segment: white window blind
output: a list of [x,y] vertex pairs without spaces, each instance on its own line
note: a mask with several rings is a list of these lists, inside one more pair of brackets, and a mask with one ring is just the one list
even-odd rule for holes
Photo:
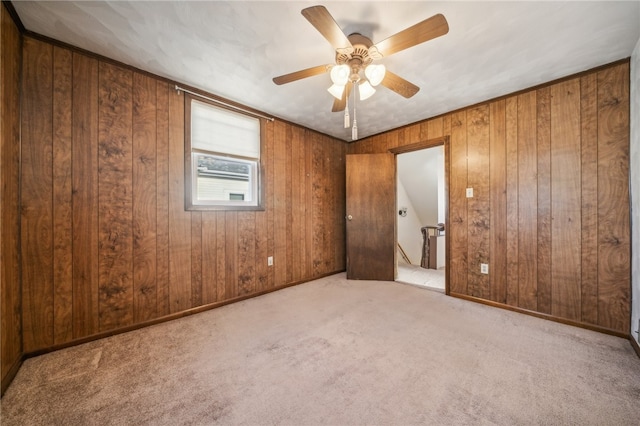
[[193,100],[191,104],[191,147],[195,149],[218,153],[222,153],[232,156],[259,159],[260,155],[260,123],[259,119],[234,112],[205,103]]

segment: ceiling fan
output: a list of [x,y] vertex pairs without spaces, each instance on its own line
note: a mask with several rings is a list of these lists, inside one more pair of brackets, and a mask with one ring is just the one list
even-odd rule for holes
[[[375,65],[374,61],[446,34],[449,30],[448,23],[442,14],[435,15],[397,33],[375,44],[368,38],[358,33],[345,35],[334,19],[323,5],[303,9],[301,13],[324,37],[336,51],[335,64],[321,65],[272,78],[274,83],[279,85],[328,72],[330,72],[333,85],[327,90],[335,97],[332,110],[336,112],[345,110],[350,92],[357,86],[362,101],[376,92],[373,86],[382,85],[408,99],[419,91],[419,87],[389,71],[382,65]],[[348,109],[345,118],[345,127],[347,127]]]

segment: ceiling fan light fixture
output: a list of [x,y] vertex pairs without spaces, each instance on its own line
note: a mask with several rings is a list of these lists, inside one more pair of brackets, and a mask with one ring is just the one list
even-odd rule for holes
[[337,65],[332,67],[330,74],[331,79],[334,85],[344,86],[343,87],[347,84],[350,74],[350,70],[349,65],[343,64],[341,65]]
[[372,86],[376,86],[380,84],[385,77],[386,69],[385,65],[379,64],[369,64],[365,69],[365,75],[369,81]]
[[334,84],[329,88],[327,89],[329,93],[337,99],[342,99],[342,96],[345,89],[345,85],[342,85]]
[[365,100],[372,96],[376,91],[368,81],[365,81],[359,85],[359,90],[360,100]]

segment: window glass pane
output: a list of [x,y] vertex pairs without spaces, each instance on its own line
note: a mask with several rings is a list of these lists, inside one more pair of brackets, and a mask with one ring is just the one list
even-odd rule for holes
[[260,154],[260,123],[258,119],[193,100],[191,107],[191,148],[236,156],[259,159]]
[[194,190],[195,198],[198,203],[210,203],[230,205],[249,203],[255,205],[257,191],[256,180],[257,161],[241,160],[199,153],[193,153],[193,162],[195,186]]

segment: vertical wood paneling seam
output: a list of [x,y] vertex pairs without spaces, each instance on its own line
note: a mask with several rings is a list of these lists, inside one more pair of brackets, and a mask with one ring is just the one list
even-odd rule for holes
[[[54,274],[53,253],[55,253],[54,227],[55,223],[55,201],[53,187],[49,193],[51,209],[50,226],[51,231],[50,236],[51,239],[50,244],[52,257],[51,262],[51,302],[52,300],[51,313],[52,317],[51,322],[51,340],[55,343],[55,304],[56,296]],[[51,126],[49,130],[51,137],[51,173],[50,180],[52,184],[55,184],[54,157],[54,121],[55,117],[54,110],[56,106],[53,102],[55,89],[55,84],[54,79],[55,75],[54,71],[55,67],[55,49],[51,45],[51,68],[50,66],[51,91],[49,95],[51,100],[50,119],[50,124]]]
[[[595,82],[595,103],[596,107],[595,118],[596,123],[595,130],[596,140],[595,147],[596,151],[595,155],[596,161],[596,174],[595,178],[596,192],[596,211],[599,212],[599,169],[598,164],[599,160],[599,139],[600,131],[599,108],[600,104],[599,89],[599,80],[596,73],[594,80]],[[596,318],[597,324],[601,324],[601,319],[599,306],[600,292],[600,275],[597,268],[595,283],[596,285]],[[599,253],[600,237],[599,215],[596,213],[597,220],[596,233],[596,244],[597,248],[595,254],[597,265],[600,261]]]
[[[515,185],[516,189],[515,205],[516,209],[516,242],[518,249],[518,257],[520,252],[519,236],[520,234],[520,227],[518,215],[520,210],[520,199],[519,195],[520,185],[519,172],[520,174],[520,166],[518,163],[519,148],[518,143],[520,136],[519,122],[520,100],[520,96],[516,96],[516,138],[515,142],[516,146],[516,165],[517,163],[516,181]],[[520,286],[518,281],[515,286],[516,292],[516,306],[518,306],[520,298]],[[517,263],[518,271],[516,276],[519,281],[520,267],[519,262]]]

